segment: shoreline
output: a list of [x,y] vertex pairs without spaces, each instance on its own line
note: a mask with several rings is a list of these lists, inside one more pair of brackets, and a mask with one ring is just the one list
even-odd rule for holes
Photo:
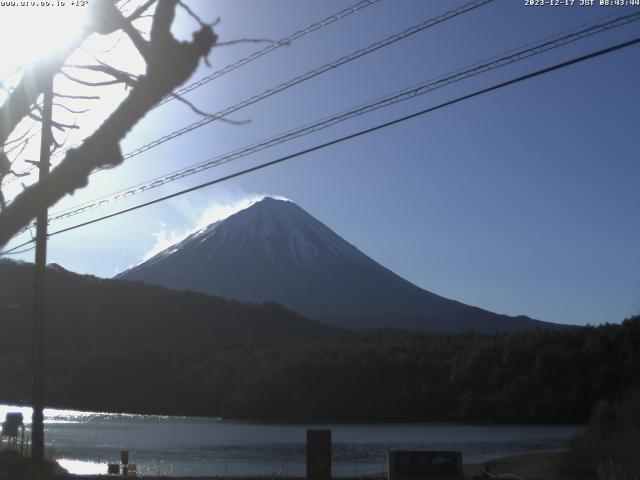
[[[463,478],[467,480],[498,478],[524,478],[528,480],[543,480],[547,479],[566,480],[577,478],[564,467],[569,466],[566,462],[568,450],[558,451],[534,452],[501,457],[477,463],[463,463]],[[139,475],[131,478],[139,478],[147,480],[271,480],[279,479],[296,480],[304,480],[305,477],[295,476],[275,476],[271,475],[257,476],[226,476],[220,475],[196,476]],[[99,474],[71,474],[62,469],[57,463],[50,462],[51,480],[106,480],[124,477]],[[30,479],[29,458],[20,457],[20,468],[14,472],[19,474],[7,477],[15,480]],[[387,480],[387,475],[373,474],[368,475],[332,477],[336,480]],[[7,468],[7,462],[0,462],[0,473]],[[12,459],[14,465],[17,459],[14,455]]]
[[[288,426],[311,425],[336,425],[341,426],[373,424],[378,425],[414,425],[418,424],[435,425],[507,426],[512,427],[520,426],[565,427],[585,427],[588,422],[564,421],[553,422],[553,421],[540,422],[533,420],[515,420],[511,421],[503,420],[458,418],[430,419],[366,419],[357,418],[345,420],[341,419],[285,419],[233,418],[210,415],[188,415],[177,413],[157,413],[149,412],[85,409],[75,407],[46,405],[45,409],[53,413],[60,412],[76,413],[82,415],[101,415],[117,417],[152,417],[160,419],[172,418],[193,420],[200,419],[232,423],[264,425],[284,425]],[[0,411],[18,410],[23,412],[31,409],[32,405],[13,402],[6,402],[0,399]]]
[[[555,468],[560,464],[569,450],[561,451],[534,452],[501,457],[477,463],[463,463],[463,479],[487,478],[483,472],[487,471],[494,475],[514,474],[529,480],[539,480],[557,478],[563,478],[555,476]],[[139,475],[131,478],[139,478],[147,480],[222,480],[226,479],[235,480],[272,480],[276,479],[299,480],[305,480],[305,477],[295,476],[280,477],[271,475],[257,476],[224,476],[220,475],[206,476],[189,476]],[[78,475],[68,474],[68,476],[58,478],[62,480],[105,480],[123,477],[118,477],[103,475]],[[386,480],[388,476],[372,475],[346,476],[332,477],[336,480]]]
[[557,476],[556,469],[566,457],[568,450],[563,451],[543,452],[533,452],[502,457],[478,463],[463,464],[463,472],[465,478],[490,478],[483,475],[485,470],[494,475],[504,475],[513,474],[526,479],[543,479],[562,478]]

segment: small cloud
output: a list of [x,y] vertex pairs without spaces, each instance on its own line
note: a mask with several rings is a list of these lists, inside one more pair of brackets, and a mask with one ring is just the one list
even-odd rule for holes
[[196,226],[190,231],[193,233],[207,227],[209,225],[218,221],[223,220],[236,213],[249,207],[255,203],[263,199],[266,196],[254,196],[248,197],[236,202],[226,203],[216,203],[209,207],[202,213]]
[[283,200],[291,201],[285,197],[272,195],[252,195],[237,201],[223,203],[219,202],[213,204],[208,207],[200,214],[199,218],[194,227],[190,228],[183,232],[179,233],[173,230],[168,233],[166,223],[161,223],[160,230],[151,234],[155,239],[155,243],[151,248],[143,257],[140,263],[144,262],[161,252],[179,243],[194,233],[202,230],[213,223],[227,218],[236,213],[249,207],[255,203],[267,197]]
[[160,231],[152,233],[151,236],[155,238],[155,242],[151,249],[143,256],[142,262],[146,261],[159,253],[183,240],[191,233],[179,234],[172,230],[168,235],[166,224],[161,223]]

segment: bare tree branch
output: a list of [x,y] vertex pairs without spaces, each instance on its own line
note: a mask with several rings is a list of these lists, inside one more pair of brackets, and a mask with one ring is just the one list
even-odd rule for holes
[[32,123],[29,127],[23,134],[16,138],[11,140],[6,141],[2,147],[5,148],[9,145],[19,142],[25,138],[25,137],[31,133],[36,123]]
[[64,158],[45,179],[27,187],[0,214],[0,247],[5,245],[17,232],[35,218],[35,212],[54,204],[63,197],[87,185],[90,173],[97,168],[109,168],[119,165],[123,160],[119,143],[134,126],[158,102],[187,80],[196,69],[200,60],[208,55],[217,40],[211,27],[204,26],[194,34],[191,42],[179,42],[170,33],[178,0],[159,0],[152,24],[145,75],[141,76],[126,98],[103,124],[78,147],[67,150]]
[[[68,65],[66,67],[103,73],[112,77],[117,81],[112,83],[123,83],[130,87],[134,87],[137,80],[137,76],[105,64],[96,58],[95,60],[101,64],[97,65]],[[83,81],[78,82],[82,83]]]
[[139,18],[142,18],[143,14],[158,0],[147,0],[147,1],[135,10],[133,14],[132,14],[126,19],[130,22],[134,22],[133,21]]
[[126,18],[120,14],[121,27],[123,32],[127,34],[139,52],[145,60],[148,60],[149,43],[143,38],[141,33],[133,26],[133,21],[141,18],[145,11],[149,9],[158,0],[148,0],[136,10],[133,14]]
[[252,122],[250,120],[244,120],[240,121],[229,119],[225,117],[220,117],[217,115],[205,112],[196,107],[193,103],[187,100],[180,95],[172,92],[170,95],[177,100],[185,104],[195,113],[202,116],[210,118],[215,118],[220,121],[235,125],[244,125]]
[[[67,124],[51,120],[51,126],[61,131],[65,131],[67,129],[79,129],[78,125],[75,125]],[[28,117],[38,122],[42,122],[42,118],[32,113],[28,113]]]
[[202,20],[190,7],[181,0],[178,0],[179,5],[194,19],[198,22],[201,27],[210,27],[210,28],[214,26],[219,22],[219,18],[217,19],[212,23],[207,23]]
[[5,151],[5,155],[9,155],[8,154],[13,152],[18,149],[18,153],[14,154],[13,157],[12,163],[16,161],[23,152],[28,145],[30,141],[31,137],[28,137],[20,143],[19,143],[15,145],[10,149]]
[[61,108],[72,114],[81,114],[86,113],[91,110],[90,109],[76,110],[71,108],[66,105],[60,103],[54,102],[53,105],[55,107]]
[[67,73],[61,70],[61,74],[68,79],[73,82],[86,86],[94,87],[101,86],[106,86],[118,84],[123,82],[117,79],[105,81],[97,82],[88,81],[82,80]]
[[121,32],[118,36],[116,40],[113,45],[105,49],[101,50],[96,50],[100,53],[109,53],[116,49],[121,42],[122,40],[125,36],[124,32]]
[[[276,43],[274,40],[257,38],[258,39],[246,38],[242,38],[244,39],[239,39],[222,42],[217,42],[216,45],[218,47],[225,46],[229,46],[238,44],[249,43],[272,43],[270,44]],[[284,46],[288,44],[283,43]]]
[[66,144],[69,138],[71,132],[67,132],[64,139],[60,142],[59,143],[55,137],[55,136],[52,131],[52,140],[53,146],[50,151],[50,155],[52,155],[56,152]]
[[58,97],[62,98],[78,100],[98,100],[101,98],[98,96],[88,96],[76,95],[64,94],[56,92],[54,92],[54,97]]
[[66,58],[93,33],[109,34],[121,29],[122,16],[112,0],[94,0],[88,5],[92,13],[88,16],[92,20],[88,27],[84,29],[76,41],[56,55],[37,63],[24,73],[19,83],[11,93],[9,97],[0,108],[0,144],[4,144],[10,134],[22,119],[26,117],[31,110],[31,108],[43,91],[43,87],[51,77],[58,73]]

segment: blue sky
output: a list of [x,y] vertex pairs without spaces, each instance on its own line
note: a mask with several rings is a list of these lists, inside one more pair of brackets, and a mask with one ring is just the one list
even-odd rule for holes
[[[108,277],[140,261],[162,235],[180,235],[249,196],[268,194],[290,198],[377,261],[426,290],[501,313],[524,314],[543,320],[576,324],[618,322],[640,309],[640,209],[638,202],[640,167],[637,150],[640,72],[640,46],[631,48],[489,94],[349,142],[250,175],[51,239],[48,259],[75,271]],[[252,120],[244,126],[214,123],[133,158],[117,169],[95,175],[86,189],[56,205],[52,211],[103,195],[243,146],[484,59],[602,17],[632,11],[619,7],[525,7],[521,1],[499,0],[378,51],[232,115],[236,120]],[[214,81],[187,96],[201,108],[215,112],[288,79],[467,2],[458,1],[384,0]],[[117,210],[438,103],[506,79],[639,35],[640,21],[618,29],[457,84],[171,184],[112,207]],[[217,30],[222,42],[242,38],[278,39],[356,2],[352,1],[191,1],[192,8],[206,18],[222,17]],[[149,114],[123,142],[125,152],[198,119],[185,106],[173,101]],[[251,44],[216,48],[210,59],[214,71],[262,46]],[[183,14],[176,24],[176,34],[184,36],[197,27]],[[51,230],[112,211],[106,209],[80,216]],[[203,65],[194,79],[212,71]]]

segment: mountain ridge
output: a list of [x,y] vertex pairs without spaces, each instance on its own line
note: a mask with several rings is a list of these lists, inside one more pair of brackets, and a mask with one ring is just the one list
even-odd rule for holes
[[266,197],[246,208],[202,229],[144,262],[118,275],[118,279],[143,281],[178,290],[193,290],[243,302],[275,301],[304,316],[330,324],[348,328],[387,328],[452,332],[472,330],[486,333],[543,328],[555,328],[561,325],[535,320],[525,316],[512,317],[495,313],[432,293],[413,284],[376,262],[291,201]]
[[[186,345],[212,341],[279,340],[308,340],[347,335],[349,332],[308,319],[273,302],[260,304],[244,304],[215,297],[198,292],[181,292],[139,282],[127,282],[115,279],[107,279],[71,272],[56,264],[47,266],[47,284],[45,298],[48,349],[55,352],[73,351],[80,352],[104,348],[127,348],[166,345]],[[31,339],[34,264],[0,259],[0,312],[2,319],[0,326],[0,352],[30,351]]]

